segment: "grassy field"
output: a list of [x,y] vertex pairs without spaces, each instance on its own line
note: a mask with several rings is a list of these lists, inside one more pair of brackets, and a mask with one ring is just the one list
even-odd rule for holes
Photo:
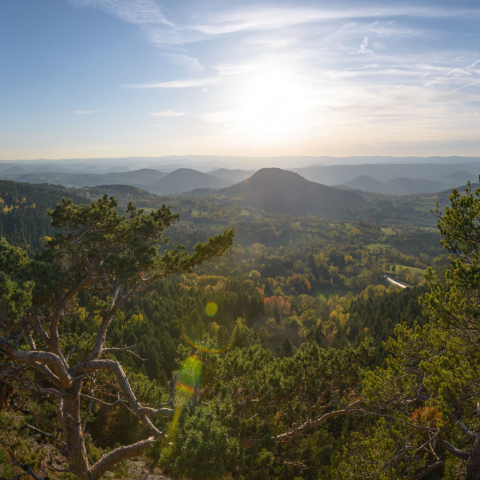
[[401,267],[405,269],[409,269],[411,272],[416,273],[422,275],[424,274],[425,270],[420,268],[407,266],[405,265],[395,264],[396,269],[398,272],[398,268]]
[[365,246],[371,253],[375,247],[385,248],[389,247],[389,246],[385,244],[376,243],[374,244],[370,244]]
[[327,300],[331,297],[335,295],[345,296],[349,291],[349,289],[345,287],[327,285],[323,285],[319,287],[315,287],[308,293],[311,295],[323,300]]
[[387,235],[394,235],[397,233],[390,227],[385,227],[381,228],[382,232],[386,234]]

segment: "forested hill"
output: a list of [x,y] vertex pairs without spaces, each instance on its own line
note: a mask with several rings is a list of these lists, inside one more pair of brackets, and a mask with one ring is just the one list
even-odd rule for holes
[[51,219],[45,211],[52,208],[65,196],[74,199],[76,203],[85,203],[89,200],[78,197],[61,187],[48,186],[48,188],[37,187],[30,184],[19,183],[10,181],[0,181],[0,237],[5,237],[10,244],[23,247],[31,254],[39,251],[42,247],[46,237],[54,236],[54,230],[50,223]]
[[352,212],[359,209],[366,203],[364,198],[357,193],[338,189],[309,181],[298,174],[277,168],[265,168],[260,170],[247,180],[219,191],[218,194],[229,198],[237,199],[239,203],[261,209],[271,213],[277,213],[299,215],[310,214],[330,218],[343,219],[352,217]]

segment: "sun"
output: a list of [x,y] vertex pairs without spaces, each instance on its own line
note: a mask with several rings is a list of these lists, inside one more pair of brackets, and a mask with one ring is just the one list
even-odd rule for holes
[[305,128],[312,105],[309,99],[309,93],[308,89],[299,77],[293,73],[283,69],[263,69],[242,82],[236,93],[235,101],[236,107],[232,113],[232,123],[238,128],[238,133],[247,135],[251,140],[279,140],[293,137]]

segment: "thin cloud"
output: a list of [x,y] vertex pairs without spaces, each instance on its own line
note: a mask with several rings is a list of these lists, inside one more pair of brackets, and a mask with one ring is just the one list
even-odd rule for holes
[[189,88],[213,85],[219,82],[219,78],[211,77],[213,78],[193,79],[187,79],[156,83],[146,84],[142,84],[126,85],[125,88],[141,89],[170,88],[174,89],[179,88]]
[[367,48],[367,47],[369,43],[369,38],[367,37],[365,37],[358,50],[354,52],[350,52],[353,54],[362,54],[373,53],[373,51]]
[[175,26],[163,14],[154,0],[70,0],[73,4],[84,7],[92,7],[100,9],[107,13],[115,15],[125,21],[136,24],[150,25],[155,24],[160,24],[168,26]]
[[171,110],[164,110],[166,111],[154,112],[148,114],[149,116],[158,117],[178,117],[186,115],[186,113],[182,112],[178,112]]
[[86,115],[94,113],[94,111],[81,110],[77,110],[73,112],[76,114],[81,115]]
[[164,50],[163,56],[175,64],[183,67],[189,72],[196,72],[201,71],[205,68],[198,59],[192,57],[184,52],[168,52],[168,49],[179,49],[185,43],[179,32],[177,26],[167,18],[154,0],[68,0],[73,4],[80,7],[89,7],[96,8],[108,14],[113,15],[122,20],[137,26],[141,30],[146,41],[158,48]]
[[183,44],[183,41],[178,33],[174,24],[166,18],[154,0],[69,0],[70,3],[79,7],[89,7],[96,8],[108,14],[114,15],[124,21],[138,26],[143,32],[147,40],[156,46],[175,45]]
[[197,72],[205,70],[205,68],[199,61],[199,60],[188,55],[179,53],[167,53],[163,55],[163,56],[169,59],[173,63],[183,67],[190,72]]
[[185,27],[208,35],[223,35],[248,30],[273,30],[303,24],[325,21],[381,17],[395,17],[404,16],[411,17],[434,18],[455,16],[474,17],[480,16],[478,10],[435,8],[414,8],[410,7],[395,7],[352,9],[327,10],[323,9],[275,8],[258,8],[247,11],[243,8],[239,11],[232,11],[222,12],[209,17],[208,21],[187,27]]

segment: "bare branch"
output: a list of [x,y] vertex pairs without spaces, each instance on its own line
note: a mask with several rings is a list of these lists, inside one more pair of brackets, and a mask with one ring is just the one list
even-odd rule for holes
[[85,431],[89,416],[90,415],[94,400],[93,393],[96,381],[96,377],[95,375],[92,381],[91,380],[90,393],[91,397],[89,397],[90,399],[82,424],[82,429],[83,433]]
[[91,360],[78,365],[72,369],[75,375],[93,373],[100,370],[113,372],[116,376],[123,394],[134,413],[138,415],[146,427],[156,436],[163,435],[152,423],[149,419],[145,417],[147,415],[152,417],[165,416],[173,417],[173,410],[164,408],[156,409],[149,407],[142,406],[138,401],[132,389],[120,363],[110,360]]
[[96,397],[90,396],[92,395],[81,394],[81,397],[84,398],[89,399],[91,403],[92,402],[96,402],[102,405],[111,407],[125,402],[121,399],[117,399],[116,401],[109,403],[102,400]]
[[111,304],[111,308],[113,308],[116,302],[121,286],[120,284],[117,284],[113,293],[113,296]]
[[444,448],[455,456],[463,460],[468,460],[470,456],[469,453],[460,450],[455,447],[446,441],[445,440],[441,440],[440,439],[439,444],[444,447]]
[[305,421],[302,425],[296,428],[293,428],[284,433],[277,436],[277,441],[281,443],[290,441],[290,440],[301,435],[306,431],[310,429],[323,423],[329,419],[338,416],[363,413],[363,409],[356,407],[360,404],[360,400],[348,405],[344,410],[338,410],[326,413],[317,419]]
[[50,338],[46,332],[43,327],[40,319],[36,313],[34,311],[33,314],[35,321],[37,330],[40,334],[44,340],[47,344],[48,346],[50,343]]
[[147,439],[128,446],[122,446],[116,449],[104,456],[92,467],[91,472],[93,479],[99,479],[110,469],[114,467],[118,462],[143,454],[147,448],[155,444],[155,437],[151,437]]
[[119,301],[116,305],[112,306],[110,310],[104,317],[98,330],[96,338],[94,347],[90,356],[88,360],[95,360],[100,358],[106,338],[106,334],[109,326],[113,318],[120,308],[138,292],[143,286],[143,282],[139,282],[123,297]]
[[458,419],[454,413],[451,413],[450,416],[451,420],[453,421],[455,425],[459,425],[470,438],[476,439],[477,437],[465,424],[464,422]]
[[111,347],[105,348],[104,347],[103,352],[112,351],[125,351],[139,360],[143,361],[147,361],[148,360],[141,357],[134,351],[132,349],[136,347],[136,345],[131,345],[133,346],[117,347]]
[[[62,298],[58,303],[58,305],[51,317],[50,330],[50,346],[54,353],[55,353],[63,360],[66,366],[66,362],[64,359],[59,345],[58,328],[59,322],[64,311],[69,302],[80,292],[86,289],[92,280],[94,270],[91,265],[86,254],[85,248],[81,246],[83,260],[87,268],[87,274],[83,280],[79,283],[70,288],[70,289]],[[78,239],[75,240],[78,246]]]
[[418,480],[424,477],[428,474],[433,470],[440,467],[444,466],[444,462],[443,461],[439,461],[426,467],[419,473],[411,478],[413,479],[411,480]]
[[438,438],[440,434],[440,430],[438,430],[429,440],[422,445],[416,449],[416,453],[418,454],[421,450],[425,448],[432,443]]
[[64,363],[60,357],[54,353],[42,351],[27,351],[14,349],[6,339],[0,336],[0,345],[11,359],[17,361],[25,363],[30,363],[37,369],[36,363],[46,364],[54,368],[54,369],[57,374],[57,378],[52,372],[48,373],[45,369],[40,369],[47,377],[50,380],[58,386],[59,383],[68,389],[72,383],[72,378],[65,367]]
[[11,462],[16,466],[20,468],[26,472],[26,473],[16,477],[19,478],[22,476],[30,475],[36,480],[43,480],[33,472],[29,464],[23,464],[19,463],[14,460],[11,459]]
[[42,435],[43,436],[51,439],[58,442],[63,446],[66,448],[67,444],[53,435],[43,431],[26,423],[23,427],[18,428],[14,428],[12,429],[20,431],[27,428],[30,430]]

